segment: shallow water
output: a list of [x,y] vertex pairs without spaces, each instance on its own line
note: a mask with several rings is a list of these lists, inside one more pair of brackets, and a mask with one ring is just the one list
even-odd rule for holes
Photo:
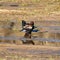
[[48,38],[59,39],[60,41],[60,33],[59,33],[47,32],[43,33],[45,32],[40,32],[39,35],[39,37],[44,38]]
[[[34,21],[36,23],[35,25],[37,26],[37,29],[39,29],[39,32],[32,33],[32,40],[51,41],[53,42],[55,41],[55,42],[60,42],[60,22],[59,21],[57,22],[57,21]],[[9,22],[4,22],[2,21],[0,22],[0,41],[1,39],[5,39],[5,40],[25,40],[25,38],[23,38],[24,34],[23,32],[19,32],[19,29],[22,29],[20,28],[21,27],[20,24],[21,22],[19,23],[17,22],[13,28],[13,29],[16,29],[17,28],[17,31],[16,30],[9,30],[8,26],[9,26]],[[1,34],[3,35],[1,36]],[[3,34],[2,34],[3,33]],[[22,36],[22,37],[21,37]]]

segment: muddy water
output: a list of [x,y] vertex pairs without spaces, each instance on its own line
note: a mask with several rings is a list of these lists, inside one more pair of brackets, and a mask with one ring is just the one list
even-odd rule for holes
[[[57,40],[57,39],[60,40],[60,24],[59,24],[60,22],[55,22],[55,21],[53,21],[51,22],[51,21],[40,21],[38,22],[38,21],[37,22],[35,21],[38,24],[35,24],[39,30],[39,32],[32,33],[32,36],[38,37],[37,38],[47,38],[48,39],[52,38],[52,39],[56,39]],[[6,27],[7,26],[9,25],[7,21],[7,24],[6,24],[6,22],[3,23],[3,22],[0,22],[0,37],[2,35],[2,36],[15,36],[16,38],[17,36],[24,36],[24,33],[23,32],[21,32],[19,30],[20,29],[20,26],[21,24],[20,23],[18,24],[18,22],[15,25],[12,30],[9,30],[8,27]],[[13,29],[16,29],[17,28],[17,31],[16,30],[13,30]],[[3,27],[5,26],[6,28]],[[5,26],[5,25],[7,25]],[[5,24],[4,23],[5,23]],[[48,26],[47,25],[48,25]],[[15,38],[14,39],[15,39]]]
[[40,31],[39,31],[38,35],[39,33],[39,37],[44,38],[50,39],[48,38],[59,39],[60,41],[60,21],[35,21],[36,23],[36,25]]
[[43,38],[47,38],[50,39],[48,38],[59,39],[60,41],[60,33],[56,33],[48,32],[40,32],[39,35],[39,37]]

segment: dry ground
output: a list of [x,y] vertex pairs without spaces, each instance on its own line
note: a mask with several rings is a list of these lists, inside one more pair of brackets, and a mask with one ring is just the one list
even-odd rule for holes
[[22,45],[8,44],[0,44],[0,56],[1,60],[5,60],[3,59],[8,60],[15,60],[13,59],[18,60],[38,60],[36,59],[41,60],[57,60],[58,59],[59,60],[60,58],[60,54],[59,50],[60,52],[60,47],[46,46],[34,45],[35,46],[31,45]]
[[[47,0],[49,1],[45,0],[0,0],[0,20],[15,20],[19,21],[23,19],[26,20],[40,20],[38,21],[43,20],[49,20],[60,21],[60,0]],[[12,5],[16,5],[17,6],[12,6]]]

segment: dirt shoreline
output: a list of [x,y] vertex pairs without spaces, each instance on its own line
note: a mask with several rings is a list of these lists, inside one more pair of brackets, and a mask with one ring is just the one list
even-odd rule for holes
[[[32,60],[33,59],[33,60],[39,59],[40,60],[41,59],[41,60],[44,60],[44,59],[51,59],[52,58],[52,59],[57,59],[57,58],[60,59],[60,47],[55,47],[55,46],[40,46],[40,45],[16,45],[16,44],[0,44],[0,57],[6,59],[6,58],[14,60],[17,57],[18,57],[16,60],[18,59],[18,60],[21,59],[22,60],[23,59],[23,60],[27,60],[27,59],[30,60],[30,59]],[[20,58],[18,59],[18,58]],[[12,58],[13,57],[13,58]]]

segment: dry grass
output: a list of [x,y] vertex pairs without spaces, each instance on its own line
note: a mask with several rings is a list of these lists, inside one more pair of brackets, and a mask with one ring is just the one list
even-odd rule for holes
[[[40,50],[40,51],[49,51],[50,50],[50,51],[59,51],[60,47],[59,48],[58,47],[52,47],[52,46],[40,46],[40,45],[35,45],[34,47],[33,45],[14,45],[14,44],[0,44],[0,52],[1,54],[0,54],[0,59],[3,60],[5,59],[5,60],[37,60],[37,59],[40,60],[41,59],[41,60],[57,60],[58,59],[59,60],[60,59],[60,56],[59,55],[49,55],[49,54],[48,55],[44,53],[44,54],[37,54],[37,55],[34,55],[33,52],[32,52],[32,55],[29,52],[26,51],[31,51],[32,50],[32,51],[35,51],[35,50]],[[21,52],[21,50],[23,51],[24,50],[24,52]],[[17,47],[17,46],[19,46]],[[4,55],[2,56],[2,55]],[[49,47],[49,48],[48,48]],[[48,52],[49,53],[49,52]],[[4,57],[3,57],[4,56]]]
[[[28,0],[22,1],[22,0],[0,0],[4,2],[5,1],[5,5],[7,3],[7,6],[0,7],[0,20],[17,20],[19,21],[23,19],[25,19],[25,20],[56,20],[57,21],[57,20],[60,20],[60,0],[48,0],[48,1],[47,0],[30,0],[29,2]],[[19,6],[14,8],[13,7],[10,7],[8,5],[9,2],[13,2],[12,4],[15,2],[16,2],[16,4],[18,3]],[[5,11],[4,9],[6,9]],[[12,10],[14,10],[12,11]],[[8,7],[9,7],[9,8]],[[2,9],[2,10],[1,9]]]

